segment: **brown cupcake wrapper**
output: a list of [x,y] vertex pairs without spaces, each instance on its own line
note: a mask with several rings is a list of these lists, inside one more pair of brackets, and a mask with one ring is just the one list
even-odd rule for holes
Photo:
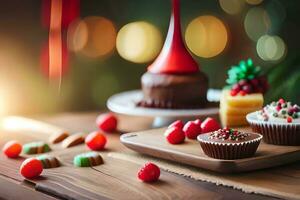
[[265,122],[260,122],[249,120],[248,121],[251,127],[254,132],[262,134],[264,142],[271,144],[280,145],[284,145],[295,146],[300,145],[300,124],[289,124]]
[[246,158],[250,157],[254,155],[257,149],[262,138],[261,134],[258,138],[249,141],[238,143],[221,143],[217,142],[205,141],[200,139],[198,140],[204,153],[208,156],[214,158],[219,159],[230,160]]

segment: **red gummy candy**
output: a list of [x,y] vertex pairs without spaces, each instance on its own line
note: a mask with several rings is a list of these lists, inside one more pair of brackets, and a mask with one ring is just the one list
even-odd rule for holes
[[106,137],[101,133],[96,131],[91,133],[85,138],[85,142],[88,147],[92,150],[96,150],[95,151],[99,150],[103,150],[106,144],[107,140]]
[[20,171],[21,175],[28,179],[36,178],[37,177],[41,174],[43,170],[43,166],[41,161],[35,158],[29,158],[24,161],[23,162],[20,168]]
[[190,139],[196,139],[199,134],[201,134],[201,127],[193,121],[188,121],[190,122],[187,122],[183,128],[183,132],[184,131],[186,137]]
[[181,131],[183,130],[177,127],[171,127],[166,130],[164,134],[168,142],[172,144],[178,144],[183,143],[185,139],[185,135],[183,131]]
[[146,163],[139,171],[138,174],[138,178],[143,181],[146,182],[153,182],[158,180],[160,175],[160,170],[158,166],[154,164],[149,162],[150,163]]
[[5,155],[10,158],[14,158],[18,157],[22,150],[22,145],[16,141],[10,141],[8,142],[4,145],[4,146],[2,150]]
[[175,121],[171,124],[167,127],[169,128],[174,127],[177,127],[181,129],[183,128],[184,124],[181,120],[176,120],[178,121]]
[[219,130],[221,127],[219,123],[214,119],[209,117],[210,118],[207,118],[203,121],[201,125],[202,131],[202,133],[206,133]]
[[114,132],[116,130],[117,126],[117,119],[114,115],[110,113],[105,113],[107,114],[102,114],[97,117],[96,122],[96,123],[99,128],[100,129],[106,132]]

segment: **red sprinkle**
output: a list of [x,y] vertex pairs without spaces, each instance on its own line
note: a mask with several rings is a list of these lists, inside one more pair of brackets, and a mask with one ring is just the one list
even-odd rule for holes
[[290,123],[294,120],[290,117],[287,117],[287,122]]

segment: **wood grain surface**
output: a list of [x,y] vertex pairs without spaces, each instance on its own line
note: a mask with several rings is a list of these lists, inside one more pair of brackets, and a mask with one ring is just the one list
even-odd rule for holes
[[[173,161],[184,164],[219,172],[224,173],[232,173],[248,171],[278,166],[278,165],[282,165],[300,160],[300,146],[285,146],[271,145],[261,142],[256,153],[253,157],[243,159],[231,160],[223,160],[211,158],[205,155],[199,144],[196,140],[186,140],[185,143],[177,145],[172,145],[167,142],[164,135],[165,127],[160,129],[156,129],[132,133],[125,134],[121,136],[121,142],[129,148],[137,152]],[[246,128],[242,129],[245,131],[251,131]]]
[[[271,197],[254,194],[247,194],[227,187],[219,186],[209,183],[198,181],[162,170],[160,181],[150,184],[140,182],[136,177],[138,170],[142,165],[131,162],[113,158],[106,155],[112,152],[131,152],[121,144],[119,140],[119,133],[112,134],[107,134],[108,140],[107,149],[100,153],[104,159],[104,164],[96,167],[80,168],[74,167],[72,163],[73,158],[76,154],[89,151],[84,145],[75,146],[68,149],[63,149],[60,143],[55,145],[51,145],[52,150],[49,154],[55,155],[62,163],[62,167],[44,170],[41,177],[31,181],[35,189],[39,191],[60,199],[274,199]],[[78,132],[87,132],[96,130],[95,122],[96,114],[84,113],[86,114],[74,114],[62,115],[44,120],[59,126],[73,133]],[[9,178],[14,181],[16,185],[22,185],[26,182],[18,173],[19,167],[24,157],[14,160],[0,155],[0,176]],[[44,134],[31,133],[27,131],[25,132],[21,131],[11,132],[2,131],[0,134],[0,145],[11,139],[17,139],[23,143],[40,140],[47,141],[48,137]],[[127,117],[119,116],[121,122],[119,129],[123,132],[131,130],[138,130],[145,129],[141,126],[148,126],[152,120],[138,118],[134,119],[130,117],[126,124]],[[16,187],[14,188],[24,194],[24,199],[28,199],[34,194],[27,193]],[[4,197],[12,197],[15,195],[8,190]],[[38,192],[32,191],[35,195],[43,197],[45,195]],[[4,196],[0,193],[0,197]]]

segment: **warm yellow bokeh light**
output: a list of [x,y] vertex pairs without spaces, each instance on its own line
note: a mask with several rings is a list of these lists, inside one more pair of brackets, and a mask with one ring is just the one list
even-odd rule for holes
[[219,0],[219,3],[222,9],[227,13],[232,15],[240,13],[244,7],[245,3],[244,4],[244,0]]
[[267,33],[267,32],[270,27],[270,23],[271,25],[270,19],[266,11],[262,8],[258,7],[253,7],[255,8],[250,9],[247,14],[244,21],[244,27],[247,34],[251,40],[256,41],[263,35]]
[[67,40],[68,48],[73,51],[76,52],[77,52],[83,49],[86,44],[88,40],[88,27],[84,20],[78,20],[71,23],[68,29],[67,36]]
[[[111,53],[115,47],[116,35],[116,30],[115,26],[112,21],[103,17],[88,17],[83,20],[86,25],[81,24],[81,29],[84,29],[85,26],[87,26],[88,34],[87,42],[86,43],[82,49],[81,52],[85,55],[89,57],[100,57],[105,56]],[[84,35],[84,30],[79,30],[82,32],[77,34],[82,34]],[[78,37],[82,37],[82,35],[81,36]]]
[[247,3],[251,5],[257,5],[263,2],[263,0],[246,0]]
[[286,54],[286,46],[283,40],[278,36],[275,36],[265,35],[261,37],[260,37],[257,43],[256,50],[257,48],[257,52],[260,58],[266,61],[277,61],[282,59]]
[[213,16],[200,16],[195,19],[191,22],[189,24],[186,30],[185,34],[185,38],[188,48],[195,54],[200,57],[208,58],[213,57],[221,53],[225,48],[228,41],[228,35],[227,30],[225,26],[221,20]]
[[139,63],[143,63],[148,62],[152,60],[157,56],[161,49],[163,43],[161,34],[159,30],[153,25],[146,22],[140,21],[138,22],[133,22],[126,25],[122,27],[117,36],[117,40],[116,44],[117,50],[121,57],[132,62]]

